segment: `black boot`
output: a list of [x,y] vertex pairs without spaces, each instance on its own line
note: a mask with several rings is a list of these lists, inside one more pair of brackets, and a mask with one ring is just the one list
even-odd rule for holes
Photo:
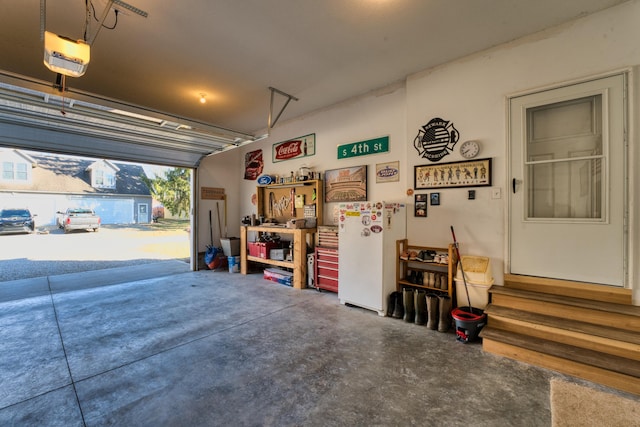
[[395,304],[397,295],[397,292],[394,291],[389,294],[387,302],[386,317],[392,317],[395,308]]
[[426,322],[427,313],[426,300],[426,292],[423,290],[417,290],[415,296],[415,312],[416,310],[415,319],[415,323],[418,325],[424,325]]
[[404,316],[403,295],[401,292],[397,291],[393,293],[396,295],[395,300],[395,305],[393,311],[392,317],[398,319],[402,319]]
[[410,283],[415,284],[417,283],[417,273],[415,270],[411,270],[410,274],[409,275],[409,281]]
[[415,318],[415,308],[414,293],[413,289],[409,288],[405,288],[403,291],[404,309],[404,321],[406,322],[413,323]]

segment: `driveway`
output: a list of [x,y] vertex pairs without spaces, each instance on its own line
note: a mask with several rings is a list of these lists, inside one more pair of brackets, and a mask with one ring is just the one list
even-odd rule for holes
[[78,231],[65,234],[60,230],[53,228],[44,233],[13,235],[0,235],[0,282],[36,277],[47,276],[156,262],[160,260],[179,259],[189,262],[190,253],[189,246],[189,231],[184,228],[168,227],[164,228],[151,225],[127,226],[104,225],[99,232]]

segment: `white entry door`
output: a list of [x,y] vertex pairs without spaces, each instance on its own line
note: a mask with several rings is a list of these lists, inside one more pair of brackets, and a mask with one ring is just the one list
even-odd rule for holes
[[621,74],[564,87],[510,98],[510,156],[512,180],[510,189],[509,268],[511,273],[619,286],[624,286],[626,275],[626,239],[624,220],[626,210],[625,179],[626,74]]
[[142,203],[138,205],[138,223],[149,223],[149,219],[148,204],[144,204]]

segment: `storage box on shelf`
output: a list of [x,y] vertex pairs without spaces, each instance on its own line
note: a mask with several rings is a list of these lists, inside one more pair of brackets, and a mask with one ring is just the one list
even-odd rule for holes
[[278,248],[277,244],[273,242],[248,242],[247,244],[250,256],[265,259],[270,259],[270,251],[273,249]]
[[454,243],[445,248],[424,246],[409,244],[407,238],[396,241],[396,257],[397,261],[396,272],[397,291],[407,286],[445,293],[453,299],[454,293],[454,277],[456,273],[457,259]]

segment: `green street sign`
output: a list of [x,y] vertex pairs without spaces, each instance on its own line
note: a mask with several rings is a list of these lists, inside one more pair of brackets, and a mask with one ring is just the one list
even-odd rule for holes
[[383,153],[389,151],[389,136],[363,141],[341,145],[337,147],[337,159],[342,159],[373,154]]

